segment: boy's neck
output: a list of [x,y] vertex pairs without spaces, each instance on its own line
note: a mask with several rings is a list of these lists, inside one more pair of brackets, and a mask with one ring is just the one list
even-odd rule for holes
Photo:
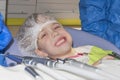
[[77,53],[76,52],[72,47],[69,52],[68,50],[68,52],[64,55],[60,56],[57,56],[51,59],[55,59],[54,60],[58,58],[63,59],[71,57],[69,56],[73,56]]

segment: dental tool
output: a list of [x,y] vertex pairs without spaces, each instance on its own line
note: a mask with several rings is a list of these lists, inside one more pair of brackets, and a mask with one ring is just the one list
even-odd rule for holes
[[[18,55],[6,54],[6,57],[7,57],[17,62],[17,63],[20,63],[21,60],[21,63],[24,63],[26,66],[32,66],[32,67],[36,67],[38,69],[48,74],[48,75],[50,75],[52,78],[54,78],[55,80],[71,80],[61,75],[59,73],[55,72],[53,69],[50,69],[49,67],[45,66],[49,60],[50,61],[50,59],[45,59],[46,58],[30,57],[30,56],[17,56]],[[19,59],[17,60],[17,58]],[[18,62],[17,61],[18,61]]]
[[[33,61],[37,59],[32,60],[31,61],[29,57],[28,59],[24,59],[23,63],[27,65],[31,65],[36,67],[41,70],[47,73],[51,72],[50,73],[52,74],[48,74],[53,77],[57,80],[64,80],[59,78],[60,75],[58,74],[57,76],[56,72],[52,71],[53,70],[48,68],[50,67],[53,68],[54,69],[58,68],[57,69],[60,67],[60,69],[64,70],[65,72],[65,70],[69,72],[71,72],[80,76],[82,74],[81,78],[82,77],[86,78],[85,76],[87,75],[85,74],[89,74],[89,72],[90,71],[82,70],[80,69],[79,71],[78,68],[76,68],[74,67],[61,64],[62,65],[56,63],[58,62],[56,61],[48,60],[46,66],[46,67],[42,64],[35,61]],[[96,75],[92,76],[92,77],[90,76],[94,74],[91,74],[93,72],[90,72],[90,73],[91,75],[87,76],[89,77],[86,77],[91,80],[97,80],[95,79],[102,80],[106,80],[108,79],[103,79],[102,76],[97,75],[94,73]],[[57,65],[61,65],[60,66],[59,66]],[[47,67],[48,65],[49,67]],[[77,73],[76,71],[77,70]]]
[[[74,67],[76,66],[72,66],[66,65],[64,64],[66,61],[67,60],[60,60],[62,59],[54,60],[55,61],[48,59],[46,59],[44,63],[42,59],[42,64],[39,62],[41,62],[39,57],[39,60],[38,58],[28,57],[24,57],[23,63],[27,65],[32,65],[40,69],[41,70],[42,70],[47,73],[51,72],[51,73],[50,75],[53,77],[58,79],[56,80],[61,80],[61,79],[62,78],[64,77],[58,78],[60,77],[58,76],[60,76],[58,73],[58,75],[53,71],[52,70],[52,69],[47,68],[50,67],[55,69],[59,69],[58,68],[63,70],[66,71],[70,72],[82,77],[92,80],[97,80],[95,79],[100,80],[109,80],[104,77],[93,72],[85,70],[86,69],[83,69],[79,68],[81,69]],[[47,67],[43,66],[43,64],[47,66],[49,66]],[[60,63],[64,63],[63,64],[62,64]],[[55,75],[51,75],[52,74],[53,74]],[[87,74],[89,75],[86,75]],[[63,80],[65,79],[62,79]]]
[[[89,65],[85,63],[83,63],[74,59],[69,59],[67,58],[63,60],[59,59],[58,60],[56,64],[55,63],[53,64],[52,62],[48,64],[52,67],[56,67],[54,66],[61,68],[60,65],[61,67],[61,63],[68,66],[72,66],[83,70],[80,71],[84,70],[88,70],[86,71],[94,72],[90,74],[94,74],[94,73],[102,75],[103,78],[103,76],[108,78],[111,79],[119,80],[119,76],[114,75],[110,73],[104,71],[96,67]],[[65,69],[67,69],[66,67]],[[65,66],[64,65],[64,67],[65,67]]]
[[114,57],[116,57],[114,58],[120,59],[120,54],[118,54],[114,52],[111,53],[113,54],[107,54]]
[[14,61],[18,64],[21,64],[23,58],[21,57],[23,56],[13,55],[8,52],[8,53],[5,54],[5,58],[6,57]]
[[[59,74],[59,73],[56,72],[52,69],[44,65],[48,64],[46,63],[53,60],[47,59],[46,58],[44,62],[43,58],[34,58],[33,60],[33,57],[24,57],[23,62],[25,65],[36,67],[38,69],[46,73],[56,80],[70,80],[68,78],[64,77],[64,76]],[[40,61],[40,59],[41,59],[41,60]],[[40,64],[40,62],[41,62],[41,63]]]
[[[46,72],[47,68],[50,67],[54,69],[62,69],[66,71],[71,72],[80,76],[86,77],[94,80],[96,79],[99,80],[97,79],[99,76],[99,79],[106,80],[112,79],[117,80],[118,80],[120,79],[116,76],[114,76],[109,73],[107,73],[103,71],[102,70],[97,68],[81,62],[77,61],[73,59],[67,59],[69,58],[65,59],[62,59],[64,60],[60,59],[54,60],[42,58],[35,57],[23,56],[22,59],[22,63],[27,64],[25,65],[30,65],[37,66],[37,68],[41,68],[42,71],[42,69],[45,70],[46,73],[47,71]],[[44,65],[49,66],[45,69],[40,67]],[[48,69],[49,71],[54,73],[55,72],[51,70],[53,69]],[[10,55],[6,56],[9,57],[9,56]],[[86,75],[87,74],[89,75]],[[97,77],[94,77],[95,76]]]
[[[93,67],[91,65],[90,68],[92,70],[87,69],[89,68],[89,64],[84,70],[84,67],[82,66],[83,68],[78,67],[74,66],[72,65],[74,64],[68,64],[70,60],[70,63],[73,63],[71,61],[74,59],[65,59],[63,60],[59,59],[52,61],[54,60],[47,59],[47,63],[45,60],[44,66],[45,65],[54,69],[57,69],[66,71],[74,74],[75,75],[83,77],[90,80],[109,80],[110,78],[109,77],[101,76],[100,74],[93,72],[93,69],[96,67],[91,68]],[[28,65],[33,65],[39,67],[37,68],[41,68],[41,71],[42,70],[46,70],[45,73],[46,71],[51,72],[51,71],[46,69],[42,69],[41,67],[43,65],[40,64],[38,59],[37,58],[35,59],[27,58],[26,56],[26,60],[25,58],[23,62]],[[83,62],[82,65],[83,65],[85,66],[86,65],[88,64],[86,64],[84,65],[84,64]],[[111,79],[115,79],[117,80],[119,79],[113,78]]]
[[[75,71],[75,69],[77,66],[78,70],[76,69],[76,71],[78,71],[79,71],[79,72],[80,77],[81,75],[84,76],[84,77],[87,76],[82,74],[80,75],[81,72],[82,71],[84,72],[88,71],[86,72],[93,75],[88,76],[89,78],[94,79],[96,78],[94,77],[96,74],[97,78],[99,77],[99,79],[103,78],[104,75],[104,77],[106,77],[110,79],[113,78],[111,79],[119,80],[119,79],[115,74],[114,76],[111,74],[103,71],[97,68],[84,63],[77,61],[73,59],[65,59],[63,60],[59,59],[52,61],[54,60],[46,59],[45,62],[42,60],[42,64],[43,64],[49,67],[57,69],[57,68],[61,69],[60,68],[68,71],[71,72],[73,71],[73,69],[70,69],[70,67],[74,68],[74,71]],[[28,64],[36,64],[33,62],[41,63],[40,58],[35,58],[37,59],[33,58],[35,59],[29,58],[26,57],[26,59],[24,59],[24,62]],[[61,68],[61,66],[67,67],[65,66],[69,67],[67,68]],[[100,74],[103,75],[103,76],[101,76],[100,75]],[[75,75],[75,72],[72,72],[74,73]],[[80,70],[80,68],[81,70],[80,72]],[[76,72],[77,74],[78,74],[78,73]],[[102,79],[103,80],[105,79]]]
[[26,71],[30,74],[36,79],[34,80],[45,80],[41,77],[43,76],[41,76],[30,66],[26,66],[25,68],[25,72]]
[[61,74],[60,74],[52,69],[40,63],[32,62],[32,65],[30,62],[29,64],[44,72],[48,74],[50,76],[56,80],[71,80],[67,78]]

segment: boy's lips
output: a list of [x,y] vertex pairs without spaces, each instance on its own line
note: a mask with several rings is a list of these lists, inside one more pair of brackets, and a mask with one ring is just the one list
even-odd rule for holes
[[55,45],[55,46],[59,46],[66,42],[66,38],[64,37],[59,38],[56,42]]

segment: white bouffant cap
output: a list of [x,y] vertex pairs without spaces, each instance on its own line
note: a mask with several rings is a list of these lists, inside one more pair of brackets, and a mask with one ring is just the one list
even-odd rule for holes
[[18,46],[21,52],[25,54],[26,56],[26,54],[31,55],[29,54],[33,55],[36,54],[34,52],[37,47],[37,40],[39,32],[43,29],[42,28],[51,23],[57,22],[55,18],[44,14],[32,14],[32,15],[28,17],[24,23],[20,28],[16,36],[16,37],[18,41]]

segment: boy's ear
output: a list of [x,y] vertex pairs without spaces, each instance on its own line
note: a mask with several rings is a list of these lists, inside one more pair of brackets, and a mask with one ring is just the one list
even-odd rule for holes
[[48,55],[48,54],[38,49],[36,49],[35,52],[36,54],[42,57],[47,57]]

